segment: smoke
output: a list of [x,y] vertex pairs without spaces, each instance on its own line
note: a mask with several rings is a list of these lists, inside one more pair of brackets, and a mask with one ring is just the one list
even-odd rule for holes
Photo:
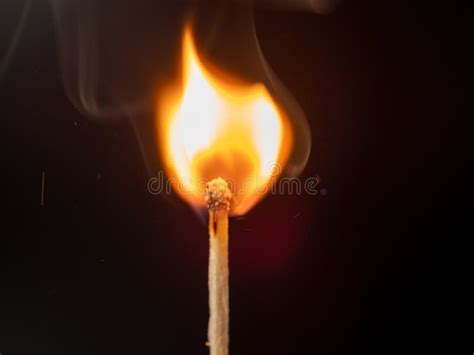
[[[288,176],[296,176],[302,171],[308,158],[311,142],[310,130],[304,112],[295,99],[274,73],[261,50],[254,26],[254,6],[269,8],[326,13],[333,9],[339,0],[220,0],[200,1],[170,0],[166,1],[94,0],[49,0],[55,25],[62,77],[66,94],[78,111],[98,122],[108,124],[124,118],[129,119],[136,132],[148,170],[152,175],[158,171],[160,164],[157,153],[155,127],[157,94],[173,79],[178,71],[182,30],[185,22],[191,15],[197,44],[204,55],[221,67],[251,82],[262,82],[290,118],[296,140],[284,174]],[[26,1],[17,26],[4,57],[0,62],[0,80],[11,60],[30,12],[30,1]]]
[[[179,9],[170,2],[157,7],[151,0],[148,5],[123,0],[109,1],[85,0],[50,0],[56,28],[58,48],[60,53],[62,77],[67,95],[76,108],[85,114],[103,122],[109,122],[119,117],[142,114],[150,110],[150,101],[154,84],[153,79],[167,71],[165,54],[170,52],[165,49],[171,44],[165,32],[173,27],[178,34]],[[170,19],[174,19],[175,24],[170,24]]]
[[[254,6],[260,3],[253,4],[249,1],[241,0],[234,2],[215,0],[217,1],[208,1],[197,8],[195,12],[194,27],[195,35],[201,52],[216,65],[240,76],[249,82],[260,82],[264,84],[274,99],[281,107],[291,122],[294,139],[291,155],[283,171],[283,176],[294,177],[299,175],[305,166],[309,156],[311,144],[311,135],[309,125],[303,110],[296,100],[274,72],[264,56],[256,32],[254,20]],[[301,4],[305,1],[294,1]]]
[[66,94],[75,107],[82,113],[99,123],[108,124],[127,119],[134,128],[148,172],[153,175],[159,168],[154,124],[156,95],[169,80],[169,75],[175,71],[174,67],[178,61],[181,31],[186,12],[190,4],[184,1],[145,1],[137,2],[125,0],[49,0],[55,24],[62,77]]
[[[147,90],[155,85],[145,80],[144,76],[152,77],[159,76],[165,69],[169,69],[163,61],[169,58],[176,44],[170,43],[170,39],[175,39],[175,35],[169,33],[179,34],[182,26],[182,21],[192,7],[205,8],[211,14],[213,27],[207,35],[211,39],[223,24],[222,9],[237,8],[236,2],[243,7],[250,7],[251,1],[247,0],[230,1],[226,0],[196,2],[183,0],[133,2],[128,0],[103,1],[93,0],[50,0],[55,22],[64,84],[67,95],[78,110],[101,121],[114,119],[125,114],[143,113],[150,94]],[[255,0],[254,5],[279,9],[302,10],[326,13],[333,9],[338,0]],[[155,55],[154,60],[155,72],[136,56],[140,54]],[[18,29],[13,42],[17,41],[29,7],[28,1]],[[253,22],[248,21],[248,25],[253,29]],[[254,50],[261,52],[258,44]],[[252,16],[251,11],[243,16]],[[150,69],[149,73],[141,69]],[[136,81],[142,77],[142,82]]]

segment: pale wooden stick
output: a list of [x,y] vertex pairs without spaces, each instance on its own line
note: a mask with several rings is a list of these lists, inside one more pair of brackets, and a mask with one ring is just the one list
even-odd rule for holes
[[208,342],[210,349],[210,355],[228,355],[229,339],[229,289],[228,278],[229,274],[228,267],[228,213],[230,205],[231,194],[224,179],[219,178],[213,180],[207,185],[206,194],[206,200],[209,210],[209,224],[210,246],[208,278],[209,296],[209,305],[210,313],[208,329]]

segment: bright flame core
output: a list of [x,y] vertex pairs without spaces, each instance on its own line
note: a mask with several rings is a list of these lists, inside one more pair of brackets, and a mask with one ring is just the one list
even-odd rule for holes
[[218,177],[224,178],[228,183],[234,197],[231,206],[231,214],[236,215],[244,214],[260,200],[271,188],[272,184],[279,175],[288,157],[291,146],[291,127],[282,112],[277,106],[263,84],[252,84],[244,83],[226,74],[206,66],[198,56],[189,26],[184,30],[182,60],[182,81],[177,89],[169,90],[159,100],[157,127],[159,138],[159,150],[165,166],[165,171],[175,190],[182,198],[194,207],[205,207],[204,192],[206,182]]

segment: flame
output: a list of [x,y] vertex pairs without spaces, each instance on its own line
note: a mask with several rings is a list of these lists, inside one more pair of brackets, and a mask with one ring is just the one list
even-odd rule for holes
[[292,143],[291,126],[284,113],[277,105],[263,84],[259,83],[245,83],[213,67],[200,58],[195,47],[190,26],[186,26],[183,37],[182,52],[182,76],[179,85],[164,91],[159,100],[157,119],[158,147],[169,181],[178,195],[194,207],[205,207],[204,190],[206,182],[218,177],[224,178],[228,183],[233,195],[231,215],[243,215],[258,202],[270,189],[271,185],[280,174],[283,167],[288,158]]

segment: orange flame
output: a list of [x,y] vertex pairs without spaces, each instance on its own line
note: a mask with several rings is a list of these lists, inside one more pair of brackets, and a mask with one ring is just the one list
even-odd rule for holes
[[205,207],[204,190],[206,182],[218,177],[226,178],[234,197],[230,213],[234,215],[244,214],[263,197],[280,173],[289,155],[292,144],[292,132],[290,124],[283,112],[278,107],[263,84],[257,83],[253,84],[245,83],[204,63],[203,59],[198,56],[189,25],[184,30],[182,53],[182,80],[177,88],[167,90],[160,98],[158,105],[157,126],[160,155],[164,163],[165,172],[178,195],[194,207]]

